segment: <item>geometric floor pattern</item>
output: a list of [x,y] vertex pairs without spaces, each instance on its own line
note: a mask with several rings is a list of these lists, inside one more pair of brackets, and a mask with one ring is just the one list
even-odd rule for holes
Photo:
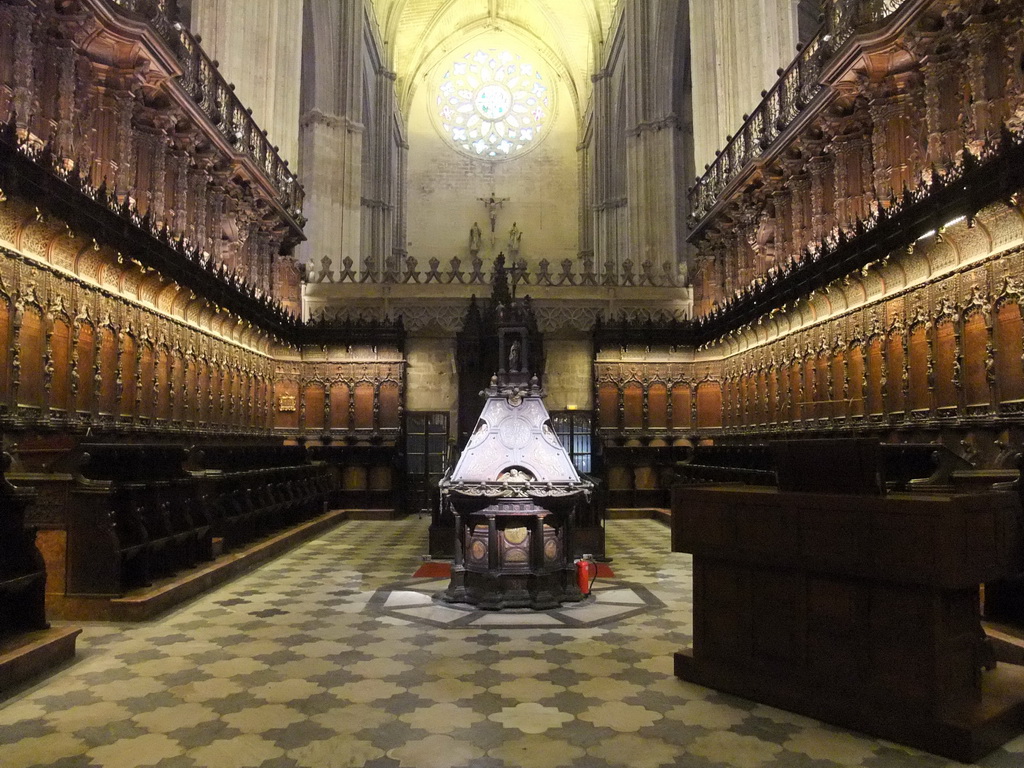
[[449,584],[449,578],[435,579],[419,578],[382,589],[368,602],[366,611],[390,615],[396,623],[411,622],[438,628],[473,627],[501,629],[582,628],[615,623],[644,612],[653,607],[665,607],[646,587],[615,580],[597,580],[593,583],[591,596],[584,601],[568,603],[551,610],[513,609],[494,611],[478,610],[467,604],[448,604],[439,599]]
[[[51,767],[272,768],[655,768],[659,766],[772,768],[934,768],[959,764],[680,681],[672,675],[672,653],[691,641],[690,557],[669,551],[667,528],[651,520],[609,521],[606,546],[620,582],[648,592],[657,602],[594,625],[546,627],[427,626],[374,603],[385,593],[403,592],[425,551],[427,520],[413,518],[389,522],[352,521],[171,613],[144,624],[86,624],[73,664],[0,704],[0,767],[7,768]],[[982,761],[989,768],[1020,768],[1024,763],[1024,737],[1019,737]]]

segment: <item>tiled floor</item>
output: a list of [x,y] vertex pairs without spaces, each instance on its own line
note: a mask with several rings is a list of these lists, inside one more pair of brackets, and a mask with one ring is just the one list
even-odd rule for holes
[[[90,625],[84,632],[75,664],[0,705],[0,768],[134,766],[237,768],[244,766],[332,768],[365,767],[593,768],[677,766],[930,768],[957,763],[835,729],[801,717],[684,683],[672,677],[672,652],[688,643],[690,626],[690,572],[688,556],[669,553],[667,528],[649,520],[609,522],[609,549],[617,576],[615,588],[652,597],[643,608],[585,626],[464,626],[457,622],[442,627],[386,605],[390,596],[424,591],[409,583],[425,549],[426,521],[414,519],[396,522],[352,522],[161,619],[144,625]],[[1023,736],[983,761],[992,768],[1024,766]]]

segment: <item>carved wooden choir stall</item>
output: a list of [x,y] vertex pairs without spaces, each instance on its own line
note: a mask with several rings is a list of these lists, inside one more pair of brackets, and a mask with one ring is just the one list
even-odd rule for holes
[[584,598],[577,585],[573,558],[574,517],[590,500],[592,484],[581,478],[553,430],[537,375],[530,375],[524,362],[529,360],[529,337],[524,308],[515,304],[498,308],[499,370],[484,393],[488,397],[468,443],[450,475],[441,481],[442,504],[450,506],[455,515],[455,554],[451,582],[443,597],[447,602],[468,603],[486,609],[521,608],[545,609]]
[[1021,507],[1017,493],[884,492],[882,454],[872,440],[781,441],[772,446],[779,486],[677,484],[673,494],[672,549],[693,554],[694,648],[675,654],[675,672],[683,679],[966,761],[974,761],[1024,728],[1024,667],[995,665],[980,622],[978,586],[1020,568],[1018,531]]
[[4,452],[0,474],[0,693],[4,693],[43,670],[74,657],[76,639],[81,630],[76,628],[50,629],[45,614],[45,596],[46,574],[44,561],[36,546],[36,530],[25,526],[26,510],[34,502],[35,494],[31,489],[16,488],[5,477],[11,463],[11,456]]

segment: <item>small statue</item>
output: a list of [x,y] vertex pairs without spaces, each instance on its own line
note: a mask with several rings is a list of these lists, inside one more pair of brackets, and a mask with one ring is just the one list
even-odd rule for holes
[[519,250],[522,233],[518,228],[515,221],[509,233],[508,249],[511,254],[517,254]]
[[474,223],[470,231],[469,242],[469,250],[472,255],[476,255],[479,251],[481,247],[481,231],[476,221]]
[[509,372],[518,372],[520,369],[520,344],[518,339],[514,339],[511,345],[508,354]]

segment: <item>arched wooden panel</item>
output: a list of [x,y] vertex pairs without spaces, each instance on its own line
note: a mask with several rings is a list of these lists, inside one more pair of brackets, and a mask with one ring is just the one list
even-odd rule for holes
[[832,414],[832,408],[829,375],[829,357],[824,353],[817,356],[815,360],[815,375],[816,379],[815,394],[815,412],[817,418],[829,418]]
[[832,386],[832,403],[829,409],[833,418],[841,418],[847,416],[849,412],[847,398],[844,394],[844,385],[846,373],[845,369],[846,357],[843,350],[839,349],[834,352],[829,363]]
[[372,383],[368,382],[360,382],[355,385],[354,389],[355,397],[355,416],[354,420],[356,429],[369,429],[373,428],[374,404],[374,387]]
[[734,379],[730,378],[725,380],[722,385],[723,397],[723,423],[727,426],[731,426],[735,425],[737,418],[736,414],[737,408],[736,387]]
[[239,391],[241,395],[239,399],[237,422],[240,426],[247,427],[251,425],[252,421],[252,412],[256,398],[253,389],[253,379],[251,374],[247,371],[241,371],[239,374]]
[[325,392],[323,382],[311,382],[306,385],[303,393],[305,413],[305,428],[309,430],[323,430],[324,424]]
[[779,402],[778,379],[778,371],[773,367],[768,370],[767,374],[766,395],[766,416],[768,423],[776,423],[778,420],[778,406]]
[[331,405],[331,429],[340,430],[348,430],[352,427],[349,423],[349,411],[350,391],[347,384],[339,382],[332,385],[330,393]]
[[220,424],[228,425],[232,423],[233,415],[232,404],[236,408],[238,407],[237,374],[233,368],[227,367],[221,367],[221,383],[222,397],[217,400],[217,412],[216,419]]
[[50,342],[51,346],[52,377],[50,387],[50,409],[65,411],[69,410],[70,381],[71,331],[70,324],[64,319],[59,317],[53,321],[51,338]]
[[256,375],[251,372],[247,374],[248,378],[248,395],[245,407],[246,411],[246,417],[245,426],[261,427],[260,419],[261,409],[261,394],[259,381]]
[[117,411],[116,388],[117,348],[118,342],[117,337],[113,329],[109,327],[100,328],[100,370],[99,409],[101,413],[113,415]]
[[1019,305],[1008,301],[999,308],[994,328],[996,353],[996,373],[1000,400],[1006,402],[1024,399],[1024,366],[1022,366],[1022,354],[1024,350],[1022,346],[1022,319]]
[[165,347],[159,347],[157,352],[156,373],[156,407],[155,416],[159,419],[167,420],[171,418],[170,408],[171,358],[169,350]]
[[599,386],[598,392],[599,422],[599,428],[617,429],[619,425],[619,414],[618,389],[616,385],[612,383],[604,383]]
[[221,421],[222,400],[227,394],[224,388],[224,373],[221,365],[202,361],[200,369],[199,392],[199,398],[201,421],[204,425],[219,425]]
[[887,377],[886,388],[886,406],[889,412],[903,412],[906,407],[903,394],[904,354],[902,334],[896,333],[890,335],[887,339],[885,348]]
[[928,346],[928,330],[922,323],[911,329],[908,342],[908,384],[909,406],[910,410],[926,410],[931,408],[931,399],[928,378],[929,351]]
[[758,424],[766,424],[768,420],[768,385],[767,376],[764,370],[758,372],[756,380],[756,392],[755,407],[756,419]]
[[964,385],[967,405],[971,406],[984,405],[990,403],[990,397],[985,368],[985,361],[987,353],[988,333],[984,316],[980,313],[975,313],[964,323],[963,340],[964,374]]
[[231,423],[232,413],[232,402],[237,400],[235,373],[233,369],[222,365],[219,369],[218,385],[220,390],[215,393],[213,419],[217,424],[227,425]]
[[668,388],[664,383],[656,382],[649,386],[648,391],[648,427],[655,429],[663,429],[667,427],[668,423]]
[[45,346],[42,314],[36,307],[30,306],[23,311],[19,340],[20,370],[20,380],[18,392],[18,403],[23,405],[41,407],[43,403],[44,350]]
[[184,357],[179,353],[173,352],[171,357],[172,363],[173,407],[172,418],[176,421],[183,421],[187,405],[185,401],[188,394],[185,391],[185,386],[187,375],[187,363]]
[[272,392],[265,375],[261,375],[258,384],[258,401],[259,409],[257,413],[257,418],[260,426],[268,429],[273,427],[275,422],[275,407],[272,401]]
[[803,383],[802,412],[804,420],[811,420],[817,417],[817,403],[820,397],[816,383],[816,357],[809,355],[804,361],[802,383]]
[[201,359],[198,366],[198,375],[196,396],[195,420],[201,424],[210,424],[211,420],[212,399],[212,382],[214,374],[209,363]]
[[865,412],[865,402],[864,398],[865,384],[865,368],[863,347],[859,345],[848,350],[848,383],[849,387],[848,396],[849,400],[848,413],[852,416],[863,416]]
[[229,413],[232,425],[241,426],[246,423],[245,418],[249,404],[249,400],[247,396],[249,387],[246,373],[239,369],[232,370],[232,376],[234,396],[234,411]]
[[790,389],[791,383],[788,370],[784,365],[777,370],[776,422],[780,423],[784,423],[788,421],[790,417],[790,400],[791,396]]
[[743,426],[750,425],[753,420],[753,412],[752,379],[750,374],[744,374],[740,379],[739,386],[740,404],[738,426]]
[[208,403],[208,423],[219,426],[226,425],[231,393],[231,373],[225,364],[210,364],[210,379],[209,390],[206,396]]
[[136,338],[128,334],[122,332],[121,337],[122,346],[121,357],[121,373],[122,381],[119,413],[123,416],[133,416],[135,411],[135,402],[138,383],[137,357],[138,349]]
[[796,360],[789,366],[789,379],[790,383],[789,398],[790,403],[789,414],[789,418],[793,421],[800,420],[803,416],[804,411],[803,406],[804,396],[802,370],[802,361]]
[[691,414],[692,402],[691,390],[689,386],[684,384],[677,384],[673,386],[671,395],[672,399],[672,426],[674,430],[687,430],[692,428]]
[[196,391],[199,378],[198,364],[196,360],[187,357],[185,365],[186,369],[184,388],[180,395],[184,403],[183,418],[188,421],[195,421],[198,417],[198,403]]
[[94,383],[94,372],[96,361],[96,335],[94,327],[90,324],[82,322],[78,327],[76,343],[78,380],[76,394],[76,409],[83,412],[91,412],[96,395]]
[[638,429],[643,427],[643,387],[638,383],[632,382],[625,385],[623,392],[623,426],[627,429]]
[[155,416],[158,387],[156,376],[156,361],[152,344],[146,343],[141,346],[140,367],[138,380],[140,388],[139,416],[150,419]]
[[7,403],[9,399],[11,382],[10,378],[12,343],[12,322],[11,309],[7,300],[0,297],[0,348],[0,386],[0,402]]
[[379,389],[380,425],[382,429],[398,429],[400,425],[400,407],[399,386],[397,382],[382,382]]
[[884,408],[882,378],[883,359],[882,354],[882,340],[876,336],[868,344],[866,364],[867,372],[867,399],[866,406],[868,414],[877,415],[884,413]]
[[697,428],[717,428],[722,426],[722,391],[720,385],[716,382],[701,382],[697,388]]
[[955,364],[956,356],[956,330],[953,322],[948,320],[938,323],[935,329],[935,367],[936,383],[935,388],[936,402],[937,408],[948,408],[957,406],[957,397]]

